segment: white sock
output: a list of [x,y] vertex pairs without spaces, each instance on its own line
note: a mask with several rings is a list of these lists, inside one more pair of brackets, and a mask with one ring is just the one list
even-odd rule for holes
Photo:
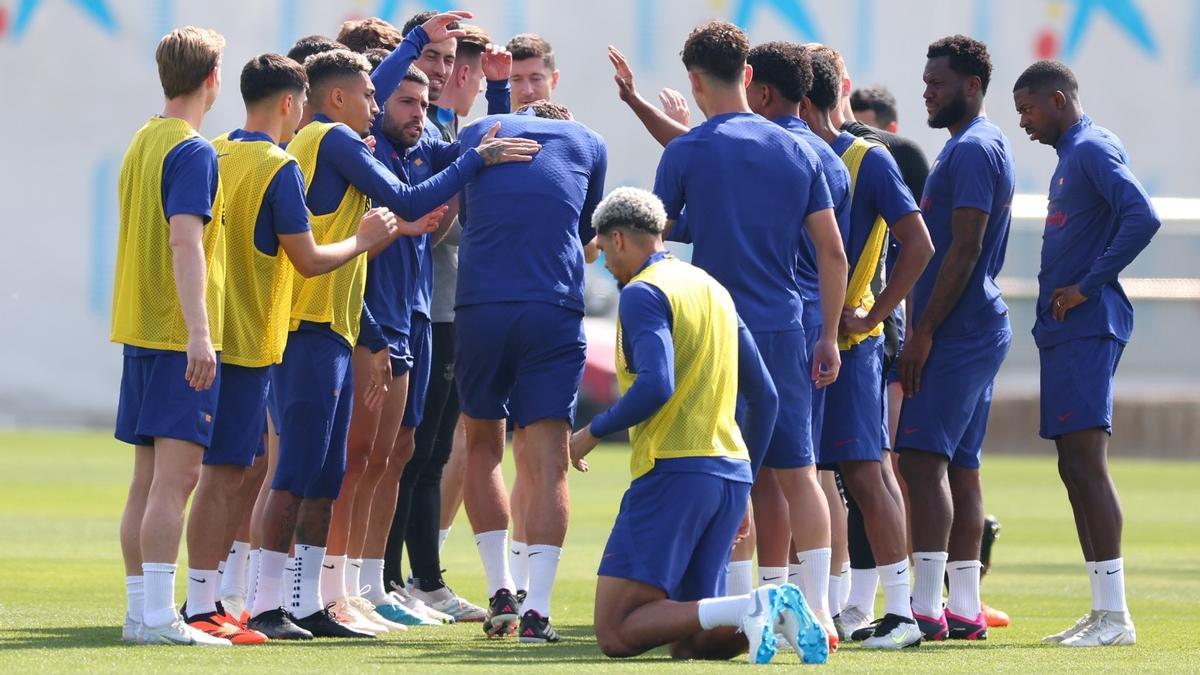
[[441,552],[452,528],[439,529],[438,542],[438,547],[439,553]]
[[[746,594],[716,598],[703,599],[698,602],[698,613],[699,621],[703,630],[708,630],[719,627],[733,627],[740,626],[742,617],[753,601],[752,595]],[[749,561],[735,561],[739,562],[751,562]]]
[[758,569],[758,586],[769,584],[780,585],[788,581],[789,571],[788,567],[769,567],[760,565]]
[[298,584],[298,569],[294,555],[289,555],[286,559],[286,563],[283,570],[281,590],[282,588],[282,594],[283,606],[290,609],[290,599],[292,594],[297,592],[296,588]]
[[219,588],[220,578],[218,570],[200,570],[188,567],[187,573],[188,577],[187,588],[187,613],[191,616],[196,616],[216,611],[216,595]]
[[257,582],[261,553],[261,549],[256,549],[249,552],[248,559],[247,586],[246,599],[245,608],[248,610],[253,607],[253,602],[256,591]]
[[380,558],[363,558],[359,573],[360,577],[359,581],[364,587],[370,586],[364,597],[373,604],[396,604],[388,601],[383,579],[384,569],[384,561]]
[[841,575],[842,582],[840,585],[840,591],[838,599],[838,604],[839,612],[847,606],[850,592],[850,563],[847,561],[841,565]]
[[297,544],[296,549],[296,557],[297,577],[290,606],[292,614],[299,618],[307,617],[320,611],[324,608],[320,585],[321,567],[325,557],[325,547]]
[[476,534],[475,538],[487,579],[488,587],[488,597],[493,597],[498,590],[502,588],[512,591],[516,588],[509,571],[508,562],[507,530],[496,530]]
[[[258,572],[255,584],[253,603],[250,610],[253,617],[267,611],[278,609],[283,606],[283,595],[285,568],[287,561],[287,553],[260,549]],[[288,572],[286,583],[289,590],[289,597],[292,583],[291,572]]]
[[216,571],[219,576],[223,576],[226,566],[226,560],[228,559],[224,559],[218,562],[218,566]]
[[981,610],[980,597],[980,576],[982,565],[981,561],[956,561],[948,563],[949,589],[947,607],[948,611],[961,617],[974,620],[978,616]]
[[947,552],[913,552],[912,557],[912,566],[914,577],[911,603],[913,612],[928,617],[935,618],[942,615],[942,590],[948,556]]
[[134,576],[126,576],[127,606],[127,615],[136,622],[141,623],[142,621],[144,605],[144,578],[141,574]]
[[1123,558],[1118,558],[1113,560],[1096,562],[1093,576],[1098,578],[1099,598],[1098,610],[1102,611],[1127,612],[1123,567]]
[[233,596],[245,597],[247,593],[247,574],[250,555],[248,542],[235,541],[232,546],[223,564],[225,568],[221,572],[221,580],[218,598]]
[[514,590],[528,590],[530,578],[528,555],[528,546],[525,542],[520,542],[513,540],[509,546],[509,567],[514,585]]
[[754,560],[738,560],[729,562],[726,569],[726,595],[746,595],[754,590]]
[[865,569],[851,568],[850,573],[850,585],[848,599],[842,608],[854,606],[869,616],[874,616],[874,608],[879,576],[878,568],[869,568]]
[[353,597],[358,596],[361,588],[361,572],[363,564],[363,559],[351,559],[347,558],[344,575],[345,593],[345,597]]
[[828,584],[828,607],[831,614],[835,616],[839,614],[842,608],[840,604],[842,595],[841,590],[842,576],[829,575]]
[[527,596],[521,607],[522,613],[533,610],[543,617],[551,616],[551,596],[562,551],[561,547],[549,545],[531,544],[526,548],[526,556],[528,567],[528,577]]
[[346,555],[335,556],[325,555],[320,574],[320,585],[322,597],[326,602],[333,602],[345,598],[345,572],[347,564]]
[[165,626],[173,622],[177,615],[174,596],[176,565],[169,563],[142,563],[144,585],[143,622],[146,626],[155,627]]
[[[909,563],[905,558],[897,562],[886,565],[881,565],[876,568],[876,578],[882,581],[884,596],[884,613],[897,615],[906,618],[912,618],[912,612],[909,593]],[[871,603],[873,606],[874,592],[874,582],[871,586]]]
[[1099,579],[1096,573],[1096,562],[1090,561],[1086,561],[1086,568],[1090,587],[1091,597],[1091,611],[1099,611],[1100,599],[1100,590]]
[[799,586],[801,578],[801,566],[796,563],[792,562],[788,564],[788,572],[787,579],[788,583]]
[[805,598],[819,618],[823,616],[822,612],[828,613],[828,590],[829,574],[832,551],[831,547],[826,547],[797,552],[797,562],[800,566],[801,582],[799,585]]

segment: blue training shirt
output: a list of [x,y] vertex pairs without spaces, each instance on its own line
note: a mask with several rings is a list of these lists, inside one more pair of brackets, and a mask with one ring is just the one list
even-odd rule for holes
[[[672,331],[673,317],[669,301],[659,288],[643,282],[635,282],[624,287],[620,293],[619,312],[624,334],[623,347],[627,365],[638,374],[629,389],[612,407],[592,419],[591,430],[599,438],[634,426],[652,417],[674,394],[674,355]],[[739,318],[739,391],[748,404],[747,422],[741,430],[752,459],[751,464],[726,458],[695,457],[658,460],[652,472],[693,472],[706,473],[741,482],[752,483],[752,466],[757,466],[764,455],[774,427],[775,414],[769,414],[777,403],[773,385],[752,336]],[[663,250],[652,255],[642,269],[668,256]]]
[[688,230],[694,246],[692,262],[709,273],[731,293],[739,314],[753,333],[802,329],[803,297],[796,267],[807,216],[834,206],[816,152],[783,128],[750,112],[718,115],[671,141],[664,151],[657,172],[654,191],[663,201],[669,218],[677,221],[686,204],[688,212]]
[[[1039,290],[1033,334],[1038,347],[1046,348],[1076,338],[1110,336],[1125,344],[1132,337],[1133,309],[1118,279],[1119,273],[1147,246],[1161,224],[1145,190],[1128,167],[1128,157],[1119,139],[1108,130],[1095,125],[1086,115],[1059,138],[1055,146],[1059,160],[1050,184],[1048,213],[1045,226],[1039,276]],[[1054,320],[1049,300],[1054,290],[1076,284],[1087,301],[1067,312],[1064,322]]]
[[[849,172],[837,152],[819,136],[812,131],[806,121],[793,115],[772,120],[792,133],[803,143],[811,147],[820,160],[822,171],[829,189],[838,226],[843,232],[848,228],[851,209],[849,185],[850,181]],[[804,227],[798,265],[798,277],[804,301],[803,326],[808,333],[818,332],[823,324],[823,317],[820,304],[819,279],[814,246],[806,227]]]
[[[842,228],[842,240],[852,273],[856,262],[861,255],[877,218],[881,216],[889,226],[906,216],[920,210],[906,184],[892,155],[882,146],[876,146],[867,151],[860,166],[853,194],[848,226]],[[832,144],[832,149],[841,157],[857,138],[851,134],[842,131]],[[890,238],[885,240],[882,255],[888,254]]]
[[988,216],[981,252],[976,265],[958,302],[936,331],[935,336],[955,336],[1001,329],[1008,326],[1007,309],[995,280],[1003,265],[1009,232],[1015,180],[1011,147],[1003,132],[981,114],[948,140],[933,164],[921,201],[921,207],[935,250],[934,255],[912,291],[914,324],[919,321],[930,298],[945,255],[953,241],[952,216],[955,209],[970,208],[985,212]]
[[496,165],[470,181],[463,192],[460,219],[462,226],[456,307],[495,302],[547,302],[583,313],[584,266],[582,245],[595,237],[590,218],[603,195],[608,150],[601,136],[576,121],[542,119],[530,114],[488,115],[460,131],[461,147],[474,147],[493,125],[500,122],[499,137],[526,137],[542,144],[532,161]]

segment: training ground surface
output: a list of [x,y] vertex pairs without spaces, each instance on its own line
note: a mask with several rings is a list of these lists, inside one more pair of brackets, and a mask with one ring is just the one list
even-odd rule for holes
[[[2,433],[0,440],[0,672],[203,672],[211,675],[264,672],[451,671],[500,672],[523,666],[548,671],[667,672],[749,667],[743,662],[673,664],[661,650],[631,661],[607,660],[596,647],[590,626],[596,564],[628,478],[624,447],[606,446],[594,452],[590,474],[571,473],[571,525],[554,598],[555,623],[565,640],[558,645],[534,646],[484,639],[478,624],[420,629],[370,642],[315,642],[223,649],[124,646],[118,641],[124,608],[123,574],[116,534],[132,457],[129,450],[104,434]],[[831,667],[848,670],[962,671],[1192,671],[1200,669],[1200,514],[1196,509],[1200,464],[1115,460],[1113,469],[1124,499],[1127,584],[1139,639],[1135,647],[1077,651],[1037,644],[1041,636],[1068,626],[1087,609],[1088,590],[1064,492],[1051,459],[991,457],[984,470],[988,509],[1004,523],[991,574],[984,579],[984,599],[1013,615],[1014,627],[993,630],[988,642],[929,644],[899,653],[868,653],[851,644],[830,658]],[[482,603],[482,575],[465,516],[461,514],[446,546],[447,579],[461,593]],[[779,654],[773,667],[799,667],[796,655]]]

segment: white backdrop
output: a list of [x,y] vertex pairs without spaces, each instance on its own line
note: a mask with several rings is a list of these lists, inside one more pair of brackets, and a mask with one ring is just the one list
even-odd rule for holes
[[[120,348],[107,342],[116,223],[115,184],[121,157],[131,134],[161,106],[153,53],[158,38],[175,25],[209,25],[226,36],[225,89],[202,131],[210,138],[242,123],[237,83],[241,65],[255,53],[286,50],[295,38],[312,33],[335,34],[342,19],[375,14],[399,24],[418,9],[462,6],[500,42],[519,31],[537,31],[554,43],[563,77],[555,96],[610,142],[610,185],[649,185],[660,151],[616,98],[604,46],[614,43],[633,59],[644,95],[664,86],[686,87],[677,52],[693,25],[711,16],[740,22],[756,43],[772,39],[819,40],[842,49],[857,84],[886,83],[899,99],[902,131],[917,139],[932,157],[945,135],[924,127],[920,77],[927,43],[948,33],[965,32],[989,42],[996,67],[989,104],[991,114],[1013,137],[1020,191],[1040,192],[1053,166],[1053,151],[1026,142],[1016,124],[1008,91],[1022,68],[1043,54],[1068,59],[1079,75],[1088,112],[1123,137],[1139,174],[1155,195],[1200,196],[1193,167],[1197,142],[1190,130],[1200,98],[1200,3],[1183,0],[843,0],[839,2],[812,0],[496,0],[413,2],[398,0],[0,0],[0,229],[0,424],[110,424],[120,375]],[[1036,256],[1032,250],[1010,251],[1010,256]]]

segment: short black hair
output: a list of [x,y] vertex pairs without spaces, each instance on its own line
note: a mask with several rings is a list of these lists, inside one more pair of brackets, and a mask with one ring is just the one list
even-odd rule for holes
[[412,81],[427,87],[429,86],[429,80],[427,75],[416,66],[410,64],[410,65],[401,81]]
[[811,61],[812,83],[808,93],[809,99],[819,111],[828,111],[834,108],[839,102],[842,89],[842,76],[832,50],[820,48],[807,49]]
[[1053,60],[1041,60],[1029,66],[1018,78],[1013,87],[1014,92],[1027,87],[1032,91],[1041,91],[1049,87],[1073,96],[1078,93],[1078,82],[1073,72],[1063,63]]
[[372,73],[392,52],[382,47],[377,47],[366,50],[363,54],[371,65]]
[[798,103],[807,95],[813,84],[812,62],[808,52],[799,44],[793,42],[775,41],[756,46],[749,51],[747,62],[753,69],[753,81],[772,86],[777,89],[783,98],[793,103]]
[[531,33],[523,33],[515,36],[507,43],[506,48],[512,55],[514,62],[535,58],[541,58],[545,67],[552,72],[555,68],[555,56],[551,44],[541,36]]
[[369,74],[371,69],[369,61],[361,54],[345,49],[338,49],[310,56],[305,63],[305,68],[311,89],[317,89],[331,79],[362,73]]
[[727,84],[739,84],[749,52],[749,44],[746,36],[742,30],[732,23],[714,20],[698,26],[689,34],[681,53],[682,61],[688,70],[698,69]]
[[287,53],[287,57],[302,65],[309,56],[335,49],[347,49],[346,46],[328,37],[320,35],[312,35],[298,39]]
[[523,106],[514,112],[521,113],[532,111],[537,118],[567,121],[572,119],[571,113],[566,106],[542,99],[530,103]]
[[243,68],[240,78],[240,88],[243,99],[246,105],[254,104],[287,91],[303,92],[307,89],[308,81],[304,68],[291,59],[277,54],[262,54],[251,59]]
[[983,42],[967,36],[957,34],[936,41],[929,45],[926,59],[948,57],[950,68],[960,75],[979,76],[981,83],[981,93],[986,94],[992,72],[992,63],[986,46]]
[[872,111],[880,125],[885,126],[898,120],[897,106],[895,98],[887,88],[881,85],[874,85],[869,87],[857,89],[852,92],[850,98],[851,109],[855,112]]

